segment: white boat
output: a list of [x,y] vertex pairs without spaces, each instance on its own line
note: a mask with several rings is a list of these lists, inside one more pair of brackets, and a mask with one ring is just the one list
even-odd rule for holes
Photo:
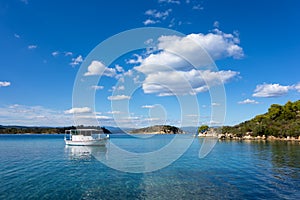
[[65,140],[66,145],[79,146],[105,146],[109,138],[109,135],[104,133],[102,130],[92,129],[72,129],[70,130],[66,130],[65,133],[64,142]]

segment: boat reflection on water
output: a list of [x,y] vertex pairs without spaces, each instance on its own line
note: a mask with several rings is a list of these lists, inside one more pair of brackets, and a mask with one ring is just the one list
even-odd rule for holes
[[107,159],[107,147],[105,146],[72,146],[66,145],[65,147],[65,151],[71,160],[88,160],[94,158],[92,157],[99,159]]

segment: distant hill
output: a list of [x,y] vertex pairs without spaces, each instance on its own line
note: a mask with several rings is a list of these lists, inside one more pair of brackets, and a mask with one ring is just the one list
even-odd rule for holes
[[[11,126],[6,126],[0,125],[0,134],[23,134],[28,133],[41,134],[45,133],[46,134],[56,134],[65,133],[65,130],[71,129],[75,129],[77,128],[73,126],[67,127],[36,127],[18,126],[13,125]],[[110,134],[111,132],[107,129],[104,127],[86,127],[82,126],[78,128],[89,128],[102,129],[104,133]]]
[[232,127],[228,126],[222,127],[222,133],[231,133],[239,137],[241,137],[247,134],[254,136],[261,136],[266,135],[264,136],[287,137],[287,136],[294,137],[300,137],[300,100],[293,102],[289,101],[284,105],[274,104],[270,106],[267,113],[259,115],[250,120],[244,122]]
[[177,127],[168,125],[154,125],[156,126],[152,126],[144,128],[136,129],[129,131],[129,132],[134,134],[135,133],[155,134],[181,134],[185,133],[185,132]]

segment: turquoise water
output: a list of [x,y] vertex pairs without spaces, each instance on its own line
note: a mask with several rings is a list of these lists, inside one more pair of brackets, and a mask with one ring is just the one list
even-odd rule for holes
[[[109,168],[97,160],[93,155],[106,156],[109,149],[109,143],[107,148],[94,148],[86,149],[78,147],[65,147],[62,135],[0,135],[0,199],[300,199],[300,144],[289,142],[259,142],[219,141],[207,157],[199,160],[198,153],[203,141],[197,138],[185,154],[176,161],[167,167],[157,171],[148,173],[126,173]],[[174,136],[168,135],[161,135],[148,139],[147,145],[140,143],[138,139],[123,135],[113,135],[110,142],[138,152],[147,152],[161,147]]]

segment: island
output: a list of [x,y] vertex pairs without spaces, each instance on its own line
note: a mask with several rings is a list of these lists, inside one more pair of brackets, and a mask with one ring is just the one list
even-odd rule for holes
[[134,134],[167,134],[184,134],[185,132],[179,128],[174,126],[166,125],[155,125],[153,126],[148,127],[137,129],[136,129],[129,131],[129,133]]

